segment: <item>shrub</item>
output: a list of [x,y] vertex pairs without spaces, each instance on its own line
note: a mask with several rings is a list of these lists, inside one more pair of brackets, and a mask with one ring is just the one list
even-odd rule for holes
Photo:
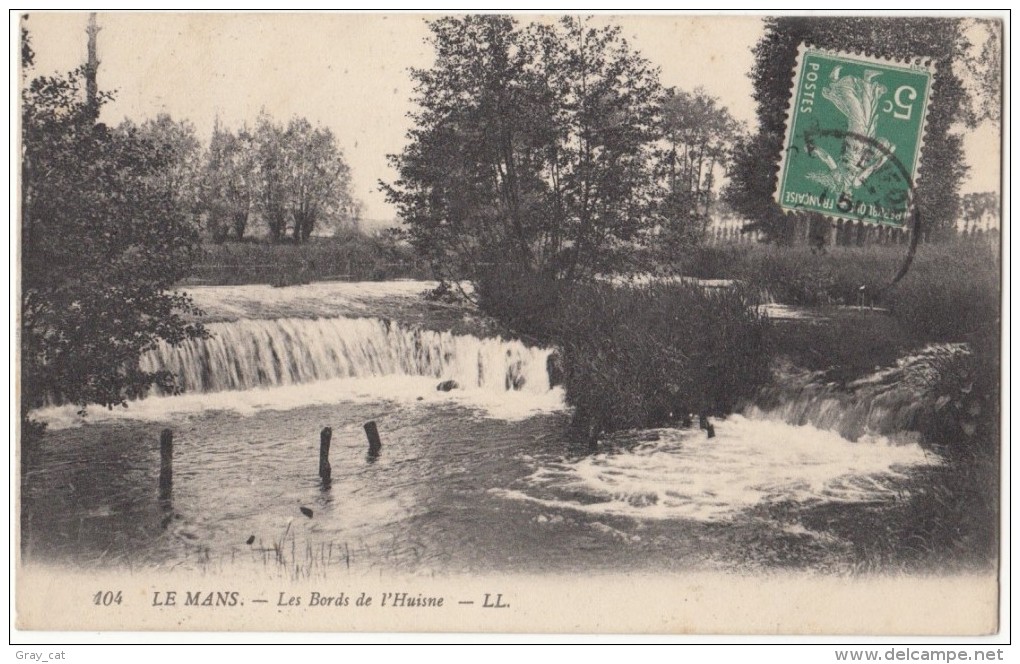
[[590,437],[604,431],[664,425],[694,414],[728,415],[769,379],[768,319],[754,306],[758,303],[742,289],[706,289],[693,284],[661,283],[642,286],[585,285],[572,289],[564,304],[559,333],[563,349],[567,400],[575,407],[574,430]]
[[744,289],[706,289],[690,283],[664,282],[638,286],[597,283],[566,285],[536,274],[507,271],[478,280],[479,306],[519,333],[559,346],[562,352],[563,379],[568,403],[574,407],[573,432],[591,444],[600,433],[629,428],[659,426],[684,419],[688,414],[723,415],[731,412],[769,379],[768,319],[756,308],[758,302]]
[[548,275],[512,266],[503,265],[490,268],[475,279],[475,291],[479,308],[507,326],[513,333],[546,345],[560,344],[560,331],[563,326],[562,300],[565,291],[561,283]]

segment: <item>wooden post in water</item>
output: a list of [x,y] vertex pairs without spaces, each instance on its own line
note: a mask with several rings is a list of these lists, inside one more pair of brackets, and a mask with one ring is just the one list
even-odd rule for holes
[[173,432],[169,429],[163,429],[160,435],[160,451],[161,459],[159,479],[159,496],[161,500],[168,500],[172,491],[172,477],[173,473],[172,469],[173,459]]
[[708,416],[704,413],[699,413],[699,428],[706,431],[708,438],[715,438],[715,430],[713,424],[709,420]]
[[376,457],[380,454],[382,447],[381,439],[375,421],[370,421],[363,426],[368,439],[369,445],[368,457]]
[[331,443],[332,430],[330,427],[326,427],[321,430],[320,437],[319,464],[319,476],[325,482],[331,481],[331,466],[329,462],[329,455]]

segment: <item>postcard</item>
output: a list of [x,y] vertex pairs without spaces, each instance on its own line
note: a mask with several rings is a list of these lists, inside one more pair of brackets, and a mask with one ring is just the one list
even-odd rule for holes
[[247,631],[862,635],[989,635],[999,631],[1002,469],[1001,396],[1003,23],[1000,17],[788,15],[30,12],[20,16],[19,183],[18,420],[16,448],[16,627],[50,631]]

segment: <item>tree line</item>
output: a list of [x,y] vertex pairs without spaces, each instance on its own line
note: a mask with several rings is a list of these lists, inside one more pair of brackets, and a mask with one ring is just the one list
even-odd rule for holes
[[290,241],[297,243],[306,242],[314,231],[356,225],[361,213],[361,205],[351,194],[350,169],[331,129],[312,125],[306,118],[296,117],[284,124],[263,111],[251,129],[246,125],[234,131],[225,127],[217,119],[208,147],[201,145],[193,124],[187,120],[175,121],[166,113],[138,125],[126,120],[121,126],[122,131],[134,132],[139,139],[152,143],[166,158],[167,164],[160,174],[160,181],[176,204],[191,215],[206,237],[218,242],[230,239],[241,240],[252,235],[255,228],[273,242]]
[[[566,279],[624,268],[639,248],[667,267],[703,237],[714,199],[721,198],[747,222],[745,228],[784,245],[804,236],[805,225],[825,238],[830,221],[818,214],[785,214],[773,200],[797,47],[803,42],[838,50],[872,53],[895,59],[922,58],[933,60],[937,71],[926,130],[924,158],[916,184],[916,201],[925,222],[924,234],[935,239],[951,231],[961,211],[958,189],[967,171],[959,129],[997,118],[998,27],[995,23],[949,18],[767,18],[751,72],[759,126],[747,133],[718,102],[703,91],[674,90],[661,84],[658,69],[631,46],[618,27],[568,15],[555,22],[522,23],[508,16],[445,17],[429,23],[436,63],[430,68],[413,70],[415,111],[405,150],[390,157],[399,177],[382,185],[404,222],[408,239],[445,274],[472,277],[494,265],[508,264]],[[992,37],[977,53],[971,39],[976,26]],[[721,193],[716,189],[721,174],[729,181]]]
[[654,234],[667,246],[693,243],[706,226],[719,171],[728,165],[731,147],[742,130],[726,109],[702,91],[688,92],[663,87],[656,67],[631,47],[618,26],[595,26],[589,19],[567,16],[554,23],[521,24],[510,16],[443,17],[429,23],[436,60],[430,69],[413,69],[416,108],[406,148],[390,160],[400,177],[382,186],[404,222],[408,240],[444,274],[475,277],[487,266],[508,263],[570,280],[627,263],[635,247]]

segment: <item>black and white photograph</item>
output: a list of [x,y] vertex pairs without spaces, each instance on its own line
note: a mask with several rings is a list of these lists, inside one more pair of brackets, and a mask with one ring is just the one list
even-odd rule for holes
[[1003,315],[1003,136],[1008,18],[1000,14],[779,15],[643,13],[20,12],[9,18],[17,39],[12,124],[13,341],[11,450],[14,624],[21,631],[414,632],[988,636],[999,633],[1004,523]]

